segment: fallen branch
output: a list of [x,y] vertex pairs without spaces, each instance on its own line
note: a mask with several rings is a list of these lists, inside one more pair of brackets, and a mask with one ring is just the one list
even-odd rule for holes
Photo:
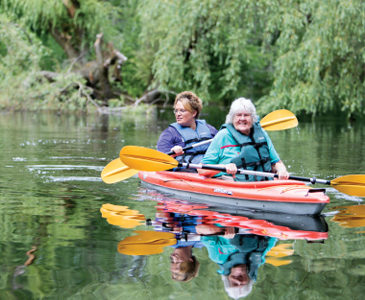
[[104,109],[94,101],[88,93],[84,91],[85,86],[83,85],[79,82],[77,82],[79,89],[79,96],[82,97],[82,96],[87,98],[87,102],[91,102],[97,109],[97,111],[100,113],[104,113],[103,111]]
[[55,72],[49,71],[40,71],[39,74],[43,77],[45,77],[49,82],[53,82],[57,79],[55,78],[60,74]]
[[137,106],[140,104],[138,103],[144,102],[148,103],[153,101],[155,99],[160,95],[160,91],[156,89],[149,92],[148,92],[140,98],[136,100],[135,104],[133,105]]
[[176,95],[176,93],[171,91],[163,91],[156,89],[151,91],[150,91],[145,94],[140,98],[136,100],[134,106],[138,106],[141,102],[144,102],[148,104],[154,104],[162,100],[160,97],[161,94],[165,94],[166,97],[164,101],[165,104],[168,100],[168,94],[171,94]]

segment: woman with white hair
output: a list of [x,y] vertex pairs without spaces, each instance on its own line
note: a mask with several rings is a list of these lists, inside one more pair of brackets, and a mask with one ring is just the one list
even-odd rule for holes
[[234,235],[233,239],[229,239],[222,236],[202,236],[201,241],[205,246],[208,252],[209,258],[216,263],[219,267],[218,273],[221,274],[225,289],[227,293],[231,298],[236,299],[247,296],[252,290],[254,282],[256,282],[259,268],[264,264],[266,255],[275,245],[278,239],[276,238],[251,234],[239,234]]
[[[216,164],[225,165],[227,175],[235,177],[236,181],[258,181],[267,179],[258,176],[237,174],[237,168],[242,168],[256,171],[273,172],[278,174],[279,179],[288,179],[289,175],[284,164],[277,153],[266,131],[261,128],[255,108],[251,100],[243,98],[237,98],[231,105],[229,113],[226,117],[226,121],[211,143],[202,161],[203,164]],[[205,175],[203,170],[198,172]],[[221,173],[218,175],[225,175]]]

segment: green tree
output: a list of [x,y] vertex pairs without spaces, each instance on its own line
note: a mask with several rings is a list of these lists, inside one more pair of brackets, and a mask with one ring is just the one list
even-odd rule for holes
[[[41,55],[38,64],[38,69],[43,65],[47,72],[31,74],[38,79],[32,81],[42,89],[48,90],[47,86],[42,85],[42,80],[38,75],[42,76],[55,85],[59,82],[60,89],[56,88],[59,92],[56,98],[61,98],[65,94],[67,99],[72,99],[74,95],[73,91],[76,87],[80,96],[92,102],[92,98],[101,99],[107,104],[107,99],[120,96],[122,83],[121,66],[127,58],[119,51],[123,44],[122,32],[115,25],[119,21],[121,14],[119,7],[105,1],[89,0],[82,1],[74,0],[52,1],[38,0],[15,0],[9,1],[5,0],[0,3],[0,12],[9,20],[9,24],[33,35],[33,39],[28,41],[29,47],[36,41],[40,41],[44,49],[49,49],[50,55]],[[11,55],[12,41],[8,40],[6,44],[2,41],[2,56],[7,58]],[[49,90],[38,96],[48,102],[45,95],[49,95]],[[14,76],[6,72],[8,77]],[[85,83],[91,88],[86,88]]]
[[[24,98],[20,88],[25,81],[31,88],[31,99],[41,104],[55,102],[62,107],[69,102],[84,110],[88,103],[111,105],[110,98],[116,98],[118,106],[125,101],[138,103],[142,101],[152,102],[163,93],[169,94],[192,89],[207,102],[227,104],[237,97],[243,96],[252,98],[264,114],[275,108],[287,108],[298,114],[302,112],[316,115],[331,112],[343,112],[348,117],[364,114],[365,110],[363,102],[365,69],[364,41],[365,37],[365,3],[360,0],[264,0],[260,1],[212,0],[147,0],[143,1],[123,0],[102,1],[98,0],[5,0],[0,2],[0,12],[4,25],[23,32],[13,40],[4,28],[1,33],[5,37],[0,43],[0,59],[5,62],[2,66],[4,73],[0,87],[8,87],[10,100]],[[8,68],[14,58],[10,57],[21,38],[25,50],[35,46],[37,51],[20,59],[30,62],[24,70],[31,73],[15,72]],[[125,59],[122,50],[129,60],[124,64]],[[13,83],[11,91],[7,83]],[[23,38],[25,33],[32,38]]]
[[262,52],[262,32],[267,8],[265,3],[261,1],[240,1],[230,0],[222,2],[217,0],[196,0],[180,1],[148,0],[141,2],[139,10],[141,25],[141,41],[142,47],[149,50],[153,56],[152,62],[153,84],[164,89],[179,91],[186,89],[195,90],[204,100],[217,102],[226,100],[231,101],[234,95],[258,96],[262,94],[269,85],[271,78],[266,69],[270,59],[270,54]]
[[[0,14],[0,88],[2,92],[0,94],[1,106],[5,107],[9,107],[13,105],[12,100],[16,103],[21,103],[25,101],[22,99],[30,99],[25,95],[26,91],[32,84],[30,79],[32,74],[41,70],[39,68],[41,57],[46,54],[46,50],[36,36],[27,30],[23,30],[20,26],[10,21],[4,14]],[[18,90],[18,93],[14,92]]]
[[302,112],[309,113],[314,115],[342,111],[348,116],[364,115],[365,111],[364,101],[365,89],[365,2],[361,0],[314,1],[310,0],[302,1],[292,0],[286,1],[284,5],[278,1],[266,1],[271,2],[270,19],[266,28],[267,37],[272,38],[276,33],[277,37],[274,42],[277,52],[274,67],[274,82],[269,94],[261,99],[259,103],[265,105],[268,110],[281,107],[285,107],[296,113]]
[[297,113],[304,112],[316,115],[332,111],[343,111],[347,116],[364,114],[363,96],[365,92],[364,87],[364,42],[365,38],[364,9],[365,3],[360,0],[315,1],[309,0],[291,0],[235,1],[197,0],[178,1],[151,0],[141,3],[139,12],[141,19],[141,41],[144,47],[153,51],[152,70],[155,85],[174,90],[192,89],[208,101],[231,101],[234,97],[245,96],[257,100],[261,110],[268,111],[275,108],[288,108]]

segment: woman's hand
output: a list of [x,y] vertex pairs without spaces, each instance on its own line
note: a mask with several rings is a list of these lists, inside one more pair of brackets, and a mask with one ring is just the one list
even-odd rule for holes
[[210,178],[216,175],[222,171],[211,170],[199,169],[197,169],[197,170],[199,174],[199,175],[203,176],[207,178]]
[[171,152],[173,152],[176,154],[172,155],[173,157],[182,155],[184,152],[182,147],[180,146],[173,146],[175,147],[171,148]]
[[279,180],[287,180],[289,178],[289,174],[286,169],[284,170],[280,170],[277,172]]
[[230,163],[226,165],[225,164],[226,172],[227,173],[233,175],[235,175],[237,172],[237,167],[234,163]]
[[235,236],[235,228],[233,227],[226,227],[224,231],[224,237],[228,239],[233,239]]
[[288,173],[286,168],[283,162],[281,160],[274,165],[273,166],[273,170],[277,175],[278,173],[278,179],[281,180],[287,180],[289,177],[289,173]]

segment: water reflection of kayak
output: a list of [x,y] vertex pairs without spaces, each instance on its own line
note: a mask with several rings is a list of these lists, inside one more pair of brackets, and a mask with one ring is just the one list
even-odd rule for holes
[[[296,215],[277,213],[232,209],[225,206],[208,206],[201,203],[194,203],[187,201],[171,198],[157,192],[149,193],[149,195],[158,202],[157,210],[166,214],[176,214],[186,222],[189,218],[199,218],[201,224],[213,224],[224,227],[234,227],[240,230],[241,233],[252,234],[274,237],[284,240],[293,239],[302,239],[310,241],[326,240],[328,237],[328,226],[323,216]],[[166,230],[175,226],[169,219],[161,220],[154,220],[160,222],[163,226],[165,223]]]
[[294,214],[297,215],[319,215],[327,203],[329,203],[329,197],[324,193],[324,189],[316,189],[308,186],[302,182],[290,180],[277,180],[254,182],[233,182],[210,178],[205,178],[195,173],[175,172],[161,171],[163,172],[139,172],[139,177],[144,185],[164,193],[175,196],[182,199],[195,200],[222,205],[223,204],[227,207],[243,208],[264,211]]
[[308,215],[297,215],[278,213],[243,210],[232,209],[223,207],[211,207],[211,209],[215,209],[222,213],[226,213],[230,214],[234,216],[243,216],[251,219],[258,220],[265,220],[269,222],[278,226],[284,226],[289,228],[292,230],[313,231],[316,232],[328,232],[328,226],[326,222],[324,217],[319,215],[312,216]]

